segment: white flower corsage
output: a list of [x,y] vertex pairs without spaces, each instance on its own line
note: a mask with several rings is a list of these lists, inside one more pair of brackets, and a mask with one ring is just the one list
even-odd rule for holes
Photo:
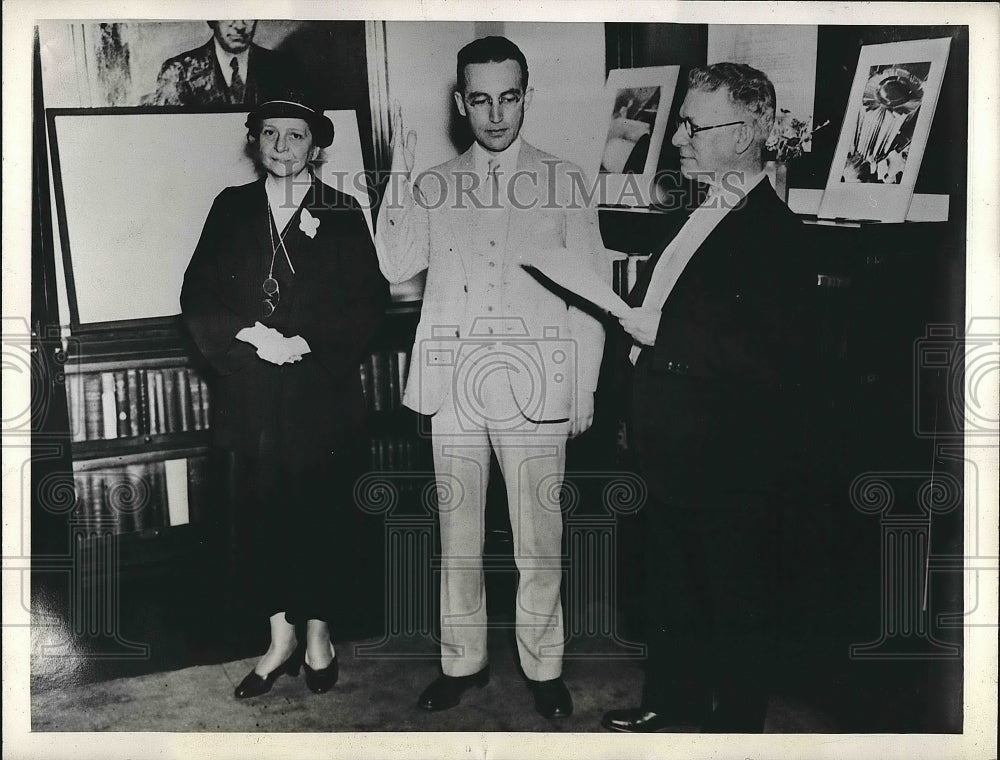
[[308,209],[303,209],[300,218],[299,228],[307,235],[311,238],[315,238],[320,221],[309,213]]

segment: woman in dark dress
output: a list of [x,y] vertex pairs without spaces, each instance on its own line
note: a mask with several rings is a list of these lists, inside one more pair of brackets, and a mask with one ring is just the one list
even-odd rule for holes
[[295,674],[304,660],[307,686],[319,694],[336,683],[338,667],[329,627],[352,580],[336,572],[335,558],[342,555],[344,523],[353,508],[353,487],[358,471],[364,409],[358,366],[384,309],[388,294],[363,214],[355,200],[317,180],[309,166],[333,140],[333,123],[298,94],[262,104],[247,117],[248,139],[265,176],[254,183],[224,189],[215,200],[185,276],[181,297],[182,314],[197,346],[216,376],[213,399],[213,443],[228,455],[230,478],[233,562],[253,608],[270,617],[270,647],[235,690],[237,699],[264,694],[282,672]]

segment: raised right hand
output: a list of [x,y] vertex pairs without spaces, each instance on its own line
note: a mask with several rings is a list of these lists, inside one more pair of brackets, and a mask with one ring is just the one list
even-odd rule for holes
[[415,130],[410,130],[403,139],[404,128],[403,127],[401,106],[397,101],[394,105],[391,121],[392,143],[392,155],[391,172],[396,173],[405,173],[409,177],[412,172],[415,161],[415,156],[417,137]]

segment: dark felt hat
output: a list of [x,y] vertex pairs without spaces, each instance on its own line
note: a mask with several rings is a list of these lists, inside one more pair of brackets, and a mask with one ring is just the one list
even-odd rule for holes
[[290,92],[282,95],[280,99],[272,99],[260,104],[248,115],[245,125],[252,134],[258,136],[263,119],[272,118],[301,118],[309,124],[315,146],[324,148],[332,144],[334,136],[334,127],[332,121],[319,109],[314,106],[300,93]]

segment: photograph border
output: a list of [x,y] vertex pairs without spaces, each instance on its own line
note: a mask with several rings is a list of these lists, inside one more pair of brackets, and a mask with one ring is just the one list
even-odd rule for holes
[[[3,677],[5,757],[135,757],[147,754],[229,756],[240,751],[251,757],[328,757],[337,754],[359,758],[472,756],[529,757],[579,757],[582,752],[595,757],[652,756],[693,757],[833,757],[964,758],[996,756],[997,699],[996,548],[997,467],[995,434],[969,453],[970,463],[981,466],[980,493],[966,494],[967,531],[977,536],[985,526],[980,555],[958,558],[966,575],[964,601],[984,622],[964,626],[965,676],[961,686],[965,721],[961,735],[704,736],[671,734],[660,736],[483,733],[298,735],[236,734],[31,733],[30,726],[28,655],[31,646],[27,598],[18,592],[28,592],[30,524],[19,522],[19,479],[30,470],[30,449],[4,424],[4,519],[4,575]],[[970,317],[997,315],[996,201],[998,197],[998,78],[995,64],[1000,54],[1000,12],[995,4],[954,3],[886,4],[713,3],[655,4],[582,2],[556,6],[551,2],[477,6],[463,0],[429,0],[417,10],[400,3],[345,1],[335,6],[294,2],[279,9],[254,2],[257,15],[298,13],[302,17],[378,18],[389,20],[480,19],[484,25],[517,15],[521,21],[555,20],[650,21],[665,23],[760,23],[761,18],[783,23],[856,24],[969,24],[970,67],[983,67],[970,79],[968,139],[977,159],[968,165],[968,235],[966,304]],[[27,335],[30,289],[26,287],[30,246],[30,137],[30,26],[32,19],[82,17],[104,12],[155,18],[201,17],[219,8],[222,15],[237,15],[234,2],[201,5],[183,0],[161,5],[125,0],[110,11],[107,3],[12,0],[5,4],[4,87],[4,187],[4,244],[11,256],[5,258],[4,325]],[[5,386],[5,410],[26,403],[29,377],[25,375]]]
[[[611,197],[622,203],[629,201],[626,205],[648,206],[652,201],[648,191],[652,187],[667,128],[667,123],[678,81],[680,65],[661,66],[621,69],[613,69],[609,72],[605,86],[603,114],[611,114],[618,91],[624,89],[648,87],[660,87],[659,105],[651,134],[644,169],[642,175],[632,175],[617,173],[600,173],[603,150],[607,141],[607,128],[603,130],[598,154],[594,165],[593,176],[601,178],[602,201]],[[626,185],[639,188],[640,193],[625,192]]]
[[[952,41],[951,37],[862,46],[839,136],[818,213],[820,219],[844,219],[887,222],[902,222],[906,219],[940,93]],[[873,66],[894,63],[931,62],[909,152],[900,184],[891,185],[872,183],[842,183],[840,179],[852,141],[862,102],[862,95]]]

